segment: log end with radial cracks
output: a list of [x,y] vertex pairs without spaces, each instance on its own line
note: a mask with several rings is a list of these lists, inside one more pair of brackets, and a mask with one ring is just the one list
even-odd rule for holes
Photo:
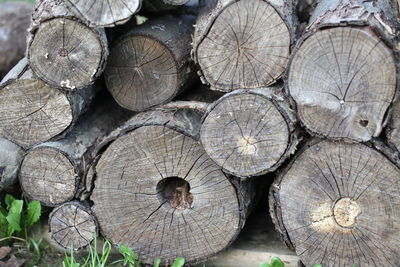
[[[207,16],[209,25],[203,37],[202,29],[196,31],[200,36],[195,36],[194,58],[200,67],[203,82],[207,83],[215,90],[227,92],[242,88],[261,88],[272,84],[282,76],[286,68],[289,59],[291,40],[291,35],[288,25],[277,10],[267,1],[259,0],[241,0],[232,2],[221,9],[215,17],[210,17],[208,13],[201,16]],[[198,20],[197,27],[205,27]]]
[[316,263],[326,266],[399,266],[400,242],[397,237],[400,226],[399,219],[400,197],[399,193],[400,179],[400,170],[382,154],[369,146],[362,144],[351,144],[343,142],[319,141],[306,147],[282,173],[277,179],[273,188],[271,198],[271,205],[277,228],[288,237],[305,266],[311,266]]
[[390,48],[367,27],[336,27],[320,30],[303,40],[292,59],[290,66],[288,78],[288,87],[290,94],[296,102],[299,117],[306,128],[310,131],[321,136],[340,139],[348,139],[358,141],[367,141],[374,137],[379,136],[383,128],[387,111],[394,97],[396,89],[396,68],[394,55]]

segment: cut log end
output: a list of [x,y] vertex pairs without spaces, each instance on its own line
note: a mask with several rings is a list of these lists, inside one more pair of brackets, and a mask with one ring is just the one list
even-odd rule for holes
[[319,135],[334,138],[342,138],[360,141],[367,141],[379,135],[382,130],[386,112],[393,99],[396,88],[396,68],[393,53],[388,47],[367,28],[345,27],[337,27],[318,31],[306,39],[304,41],[295,54],[290,66],[288,87],[291,95],[296,102],[300,119],[309,130]]
[[56,206],[73,199],[77,188],[77,175],[74,167],[70,160],[63,154],[59,151],[50,147],[39,147],[30,151],[26,156],[21,164],[20,177],[20,183],[23,190],[31,199],[40,200],[45,206]]
[[63,18],[55,18],[41,23],[28,49],[28,56],[29,64],[36,76],[51,86],[68,90],[73,90],[82,88],[94,82],[102,69],[105,58],[105,47],[98,32],[73,19]]
[[77,250],[87,246],[92,242],[97,234],[97,223],[95,218],[89,209],[78,202],[69,202],[60,206],[53,210],[49,217],[49,228],[52,239],[63,248],[70,250],[70,249]]
[[93,210],[98,220],[103,234],[115,244],[125,244],[139,252],[140,260],[150,264],[154,258],[160,258],[164,264],[171,264],[176,257],[184,257],[187,262],[193,263],[205,260],[228,246],[241,229],[241,213],[236,190],[220,169],[206,154],[202,147],[192,138],[164,126],[143,126],[115,140],[103,153],[96,167],[97,178],[91,199],[94,203]]
[[312,145],[303,151],[282,174],[277,181],[274,196],[278,209],[274,209],[280,213],[276,218],[280,218],[281,230],[287,234],[304,264],[309,267],[318,262],[324,266],[373,266],[380,265],[395,266],[399,265],[400,261],[398,256],[400,252],[397,234],[400,225],[397,219],[400,206],[399,188],[400,184],[400,170],[381,153],[363,144],[350,144],[342,142],[322,141]]
[[59,134],[69,127],[73,120],[72,113],[72,107],[66,95],[58,90],[50,87],[38,80],[32,78],[19,80],[14,81],[0,90],[0,133],[8,139],[12,140],[22,146],[27,147],[43,142]]
[[208,155],[219,165],[228,172],[234,175],[242,177],[246,177],[264,174],[270,170],[276,168],[290,145],[291,139],[291,130],[289,126],[290,122],[282,109],[270,99],[260,94],[244,92],[246,93],[234,93],[221,99],[211,109],[205,117],[201,130],[201,141]]
[[175,96],[181,85],[178,82],[177,66],[173,55],[169,49],[164,44],[149,36],[137,35],[131,35],[121,40],[112,48],[108,64],[106,69],[105,76],[108,89],[115,99],[122,107],[135,111],[142,111],[154,106],[170,101]]
[[287,66],[291,41],[289,29],[279,13],[267,1],[255,0],[241,0],[236,1],[224,8],[212,24],[207,34],[195,48],[196,58],[205,79],[213,89],[226,92],[241,88],[261,88],[273,83],[282,76]]

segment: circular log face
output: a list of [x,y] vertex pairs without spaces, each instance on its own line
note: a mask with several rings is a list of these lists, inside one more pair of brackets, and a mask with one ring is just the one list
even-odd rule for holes
[[111,50],[109,59],[105,74],[106,83],[108,89],[115,99],[122,107],[135,111],[142,111],[154,106],[167,102],[175,95],[179,88],[177,73],[177,68],[175,60],[168,48],[156,40],[146,36],[130,35],[119,41]]
[[101,66],[104,56],[104,49],[102,46],[99,35],[93,30],[81,23],[74,20],[63,18],[58,18],[42,22],[28,50],[29,64],[35,74],[41,79],[48,84],[55,87],[62,87],[69,90],[82,88],[93,82],[96,77]]
[[183,257],[190,263],[206,259],[228,246],[237,233],[239,226],[240,215],[238,199],[235,189],[216,164],[208,157],[203,149],[194,139],[162,126],[143,126],[121,137],[112,143],[103,154],[96,167],[97,176],[93,193],[91,199],[94,203],[93,209],[103,234],[115,244],[124,244],[129,246],[140,255],[140,259],[149,264],[156,258],[162,259],[163,263],[170,263],[177,257]]
[[51,213],[49,223],[51,236],[59,245],[65,249],[72,249],[76,250],[89,245],[94,238],[97,232],[97,227],[95,219],[88,210],[78,203],[72,202],[71,203],[67,203],[57,208]]
[[288,146],[290,133],[286,121],[277,108],[268,98],[256,94],[246,93],[244,94],[232,95],[219,102],[208,114],[203,123],[201,130],[201,141],[207,153],[217,164],[230,173],[242,177],[258,175],[266,172],[277,163],[285,152]]
[[359,141],[367,141],[373,136],[378,136],[382,129],[382,123],[385,114],[394,96],[396,84],[396,70],[393,56],[391,50],[379,39],[370,32],[359,28],[345,27],[338,27],[319,31],[305,40],[293,58],[290,68],[289,77],[289,89],[291,95],[297,103],[298,113],[304,125],[311,131],[324,136],[353,139]]
[[76,176],[74,167],[67,157],[55,149],[45,147],[32,150],[27,154],[22,163],[20,173],[20,182],[23,190],[30,198],[41,201],[44,205],[51,206],[56,206],[72,199],[74,196],[76,189]]
[[65,94],[56,89],[49,87],[42,82],[34,79],[23,79],[12,83],[4,88],[0,89],[0,132],[7,138],[23,146],[28,147],[45,141],[63,132],[72,123],[72,111],[70,103]]
[[281,207],[283,225],[299,256],[307,267],[320,262],[324,266],[385,266],[400,266],[400,243],[398,236],[400,229],[400,170],[381,154],[373,149],[361,144],[351,144],[336,142],[323,141],[312,146],[303,152],[294,162],[284,175],[281,183],[278,197]]
[[271,5],[264,1],[260,0],[243,0],[236,1],[225,8],[214,21],[206,37],[200,44],[197,51],[197,58],[202,71],[205,78],[214,89],[226,92],[241,88],[257,88],[264,87],[276,81],[283,73],[287,65],[288,61],[290,42],[290,36],[289,31],[285,23],[277,12]]
[[75,0],[66,0],[67,4],[71,7],[92,26],[101,27],[113,26],[124,23],[135,13],[136,13],[140,6],[140,0]]

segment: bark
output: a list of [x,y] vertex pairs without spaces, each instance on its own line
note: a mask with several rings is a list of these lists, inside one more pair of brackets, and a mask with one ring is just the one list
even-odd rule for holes
[[89,25],[93,27],[114,27],[114,26],[126,23],[132,16],[140,10],[142,0],[115,0],[111,1],[107,0],[89,0],[85,1],[75,0],[66,0],[65,2],[70,9],[74,14],[85,22]]
[[247,90],[237,90],[222,97],[209,107],[204,117],[201,132],[201,141],[207,154],[226,172],[239,177],[248,177],[260,175],[276,170],[295,150],[299,140],[298,133],[296,129],[296,115],[292,110],[288,101],[282,92],[282,87]]
[[311,18],[309,26],[297,45],[289,67],[287,88],[296,103],[299,116],[303,124],[312,134],[324,137],[357,141],[367,141],[374,137],[379,136],[385,124],[387,112],[395,94],[396,88],[396,73],[398,66],[397,60],[399,49],[399,27],[393,7],[394,2],[384,0],[362,1],[339,0],[341,1],[325,0],[319,2]]
[[49,231],[53,240],[64,249],[69,249],[77,250],[87,246],[93,241],[97,234],[97,221],[88,206],[76,201],[65,203],[53,210],[49,216]]
[[73,90],[83,88],[93,83],[100,75],[104,69],[108,52],[108,47],[106,35],[104,29],[98,29],[89,27],[77,18],[67,8],[63,0],[42,0],[37,2],[32,19],[28,41],[27,57],[31,68],[35,75],[44,82],[55,88],[61,88],[65,90]]
[[92,208],[98,220],[103,235],[117,245],[124,244],[138,252],[140,261],[150,264],[156,258],[162,259],[162,265],[171,264],[176,257],[184,257],[188,264],[203,261],[229,246],[237,236],[243,226],[255,195],[255,184],[252,180],[242,181],[235,178],[228,178],[221,170],[207,155],[198,141],[201,118],[204,114],[206,105],[197,102],[176,102],[148,112],[138,114],[122,127],[109,136],[100,148],[102,152],[93,170],[95,178],[93,192],[90,199],[94,204]]
[[19,167],[24,155],[24,150],[17,145],[4,138],[0,137],[0,191],[4,190],[10,186],[17,182],[18,173]]
[[8,2],[4,3],[0,3],[0,81],[9,70],[23,57],[26,49],[26,31],[30,23],[30,16],[33,10],[33,6],[31,4],[19,2]]
[[241,0],[213,0],[209,1],[205,0],[200,5],[200,11],[197,19],[193,43],[193,58],[200,68],[199,74],[203,82],[210,85],[213,90],[225,92],[243,88],[249,89],[256,88],[262,88],[272,84],[282,76],[288,63],[292,45],[296,39],[297,19],[295,15],[295,1]]
[[142,111],[161,104],[164,104],[170,101],[178,94],[188,87],[194,78],[194,70],[192,62],[190,58],[190,51],[191,47],[190,42],[193,29],[193,17],[189,16],[173,17],[175,16],[165,16],[154,20],[150,20],[122,36],[112,44],[110,58],[105,73],[107,87],[117,102],[123,107],[135,111]]
[[84,113],[94,97],[98,89],[98,86],[88,86],[81,90],[67,93],[47,85],[35,77],[27,64],[26,58],[24,58],[9,72],[0,84],[0,134],[8,139],[25,148],[28,148],[53,138],[65,135],[73,126],[80,115]]
[[87,114],[78,120],[76,126],[62,139],[43,143],[32,148],[27,154],[21,165],[20,181],[23,191],[32,199],[40,200],[45,206],[56,206],[75,198],[79,198],[84,191],[85,180],[83,179],[92,160],[91,152],[95,145],[99,143],[108,134],[128,119],[130,114],[120,108],[114,101],[110,101],[108,94],[102,96],[94,101]]
[[398,266],[400,262],[399,240],[395,237],[400,225],[397,219],[397,211],[400,207],[400,198],[398,188],[400,180],[400,169],[383,154],[367,145],[341,142],[314,140],[307,144],[292,162],[279,175],[271,188],[270,197],[270,207],[273,221],[287,243],[293,246],[304,264],[309,267],[318,262],[324,266]]

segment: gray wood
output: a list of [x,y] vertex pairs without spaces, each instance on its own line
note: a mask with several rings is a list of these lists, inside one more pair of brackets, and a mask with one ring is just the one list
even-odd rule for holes
[[21,165],[20,178],[21,187],[26,194],[32,199],[40,200],[45,206],[56,206],[75,198],[79,198],[85,191],[85,182],[84,178],[92,160],[91,152],[95,145],[99,143],[108,134],[128,119],[131,115],[119,107],[114,101],[110,101],[110,96],[108,95],[100,99],[94,101],[88,112],[78,120],[74,128],[62,139],[43,143],[36,146],[29,150]]
[[18,176],[18,171],[25,152],[22,148],[8,140],[0,136],[0,191],[1,191],[12,185],[17,182]]
[[0,3],[0,79],[22,58],[26,49],[26,31],[30,24],[30,17],[34,7],[30,4],[21,2],[6,2],[4,3]]
[[394,102],[391,111],[391,115],[388,127],[386,129],[386,133],[387,143],[393,147],[398,151],[400,151],[400,98],[397,98]]
[[114,98],[122,107],[135,111],[142,111],[161,104],[164,104],[172,100],[176,95],[184,90],[190,84],[194,77],[194,67],[190,58],[191,45],[190,44],[193,27],[194,18],[189,16],[174,17],[172,16],[166,16],[150,20],[122,36],[112,44],[110,56],[105,73],[105,78],[108,90],[110,91]]
[[359,141],[367,141],[374,137],[379,136],[386,122],[386,114],[395,94],[396,88],[396,54],[399,50],[398,35],[400,27],[396,21],[394,13],[393,2],[382,0],[376,0],[367,2],[342,0],[338,1],[324,0],[319,2],[311,18],[310,23],[298,44],[288,70],[288,91],[295,101],[297,105],[298,114],[305,127],[313,134],[326,137]]
[[67,250],[77,250],[87,246],[92,242],[97,235],[97,221],[88,206],[76,201],[65,203],[54,209],[49,216],[49,230],[51,237],[58,245]]
[[102,234],[116,245],[123,244],[127,245],[137,252],[141,261],[150,264],[156,258],[160,258],[163,264],[170,264],[177,257],[184,257],[187,263],[194,263],[203,261],[229,246],[242,228],[254,198],[255,185],[251,180],[243,181],[226,177],[219,167],[210,159],[197,141],[201,118],[205,111],[205,104],[190,102],[178,102],[147,112],[138,114],[122,127],[110,135],[94,169],[95,178],[93,192],[90,199],[94,204],[92,209],[98,219]]
[[210,106],[204,117],[201,132],[201,141],[207,154],[226,172],[239,177],[248,177],[260,175],[276,170],[285,159],[294,153],[299,140],[296,128],[296,117],[282,91],[282,87],[273,87],[255,90],[237,90],[225,95]]
[[85,112],[99,88],[95,86],[88,86],[81,90],[67,93],[51,87],[47,85],[35,77],[27,64],[26,58],[24,58],[9,72],[0,84],[0,134],[21,146],[28,148],[48,140],[59,135],[65,135],[72,127],[80,115]]
[[278,230],[282,235],[287,244],[292,245],[304,264],[308,266],[319,263],[325,266],[378,266],[399,266],[400,260],[399,241],[396,234],[400,228],[398,211],[400,207],[399,187],[400,183],[400,169],[394,164],[382,153],[364,144],[353,144],[342,142],[314,140],[307,144],[292,162],[280,174],[271,188],[270,197],[270,204],[271,214]]
[[201,9],[196,24],[193,45],[193,58],[200,68],[199,74],[203,82],[210,85],[212,89],[225,92],[243,88],[249,89],[254,88],[262,88],[272,84],[282,76],[288,63],[292,45],[296,39],[297,20],[295,14],[295,1],[242,0],[238,1],[230,0],[203,0],[200,5]]
[[31,68],[34,74],[40,79],[52,87],[70,90],[81,89],[93,83],[100,75],[104,69],[108,52],[108,47],[107,40],[104,29],[91,28],[78,19],[68,10],[63,1],[55,0],[41,0],[36,3],[35,11],[33,15],[28,42],[27,57]]

